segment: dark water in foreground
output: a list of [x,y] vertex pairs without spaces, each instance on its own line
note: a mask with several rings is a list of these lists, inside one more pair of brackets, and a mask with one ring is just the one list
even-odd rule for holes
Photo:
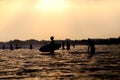
[[77,46],[76,48],[72,48],[72,49],[68,51],[64,50],[58,50],[54,53],[56,54],[55,57],[51,57],[50,55],[41,55],[44,53],[42,53],[37,50],[22,49],[10,51],[11,50],[0,50],[0,80],[18,80],[16,79],[23,80],[120,80],[120,45],[98,45],[100,46],[96,46],[96,51],[97,53],[89,60],[87,60],[87,55],[86,50],[87,52],[87,46]]

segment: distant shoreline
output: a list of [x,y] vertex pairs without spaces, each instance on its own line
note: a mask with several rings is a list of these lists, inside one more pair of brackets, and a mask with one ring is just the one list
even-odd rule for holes
[[[27,45],[31,44],[38,45],[49,44],[50,42],[50,40],[37,40],[33,39],[27,40],[22,41],[24,40],[14,39],[16,40],[12,40],[5,42],[0,42],[0,45],[4,45],[3,44],[7,45],[11,44],[16,45],[16,44],[21,45]],[[107,45],[116,44],[120,44],[120,36],[119,38],[115,38],[101,39],[91,39],[93,40],[95,44],[100,45],[98,44],[102,45],[106,44]],[[80,45],[87,45],[87,39],[78,40],[66,39],[64,40],[55,40],[56,43],[60,43],[60,44],[64,41],[65,42],[66,41],[70,41],[71,44]]]

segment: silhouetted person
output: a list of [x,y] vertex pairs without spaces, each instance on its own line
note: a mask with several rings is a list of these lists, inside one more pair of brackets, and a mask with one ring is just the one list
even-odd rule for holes
[[10,50],[13,50],[13,47],[11,43],[10,46]]
[[65,47],[65,42],[63,40],[62,44],[62,48],[64,51]]
[[66,43],[67,50],[70,50],[70,42],[68,40]]
[[54,55],[54,47],[55,43],[54,38],[53,36],[50,37],[51,43],[50,42],[51,46],[51,49],[50,54],[53,55]]
[[30,44],[30,49],[33,49],[32,44]]
[[3,51],[5,49],[5,45],[3,43]]
[[95,53],[95,46],[92,40],[90,39],[88,39],[88,51],[89,55],[88,58],[91,58]]

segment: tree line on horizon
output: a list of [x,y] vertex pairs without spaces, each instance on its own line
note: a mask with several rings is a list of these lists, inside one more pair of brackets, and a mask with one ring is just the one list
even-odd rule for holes
[[[11,40],[7,42],[0,42],[0,45],[7,45],[11,44],[16,45],[16,44],[21,46],[22,45],[30,45],[28,44],[37,45],[43,45],[51,43],[50,42],[50,40],[39,40],[41,41],[33,39],[22,41],[23,40],[14,39],[16,40]],[[104,39],[92,39],[94,42],[94,44],[101,45],[105,45],[116,44],[120,44],[120,37],[116,38],[112,38]],[[67,39],[63,40],[55,40],[56,43],[60,43],[61,44],[63,42],[68,41],[72,44],[79,45],[87,45],[88,42],[87,39],[80,40],[76,40]]]

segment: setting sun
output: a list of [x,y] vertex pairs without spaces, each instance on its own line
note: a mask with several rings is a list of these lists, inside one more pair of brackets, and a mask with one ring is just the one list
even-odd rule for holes
[[36,4],[36,8],[44,11],[61,11],[66,9],[69,5],[68,6],[67,2],[64,1],[66,0],[41,0]]

